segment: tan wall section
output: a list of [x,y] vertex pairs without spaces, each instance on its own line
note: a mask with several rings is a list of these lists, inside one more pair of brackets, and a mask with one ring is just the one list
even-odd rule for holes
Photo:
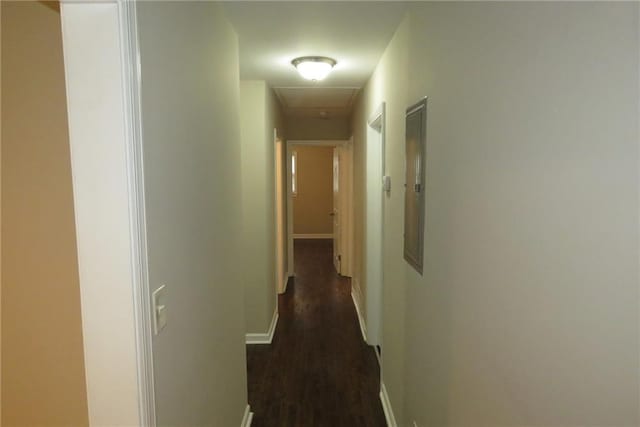
[[332,190],[333,180],[333,147],[295,145],[293,150],[297,152],[298,172],[297,182],[298,186],[297,195],[293,197],[294,217],[294,234],[330,234],[333,232],[332,217],[328,215],[333,209],[333,194]]
[[56,8],[37,2],[2,2],[2,260],[2,426],[88,425],[72,190],[60,21]]

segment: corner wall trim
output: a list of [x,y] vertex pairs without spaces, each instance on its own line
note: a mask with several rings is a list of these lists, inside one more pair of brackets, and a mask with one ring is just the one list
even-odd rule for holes
[[243,418],[240,427],[250,427],[252,422],[252,419],[254,414],[250,410],[250,405],[247,404],[245,410]]
[[388,427],[398,427],[395,419],[390,401],[384,384],[381,380],[381,390],[379,394],[380,399],[383,409]]
[[293,238],[296,239],[333,239],[334,237],[332,233],[327,233],[329,234],[293,234]]
[[276,308],[273,316],[269,329],[266,333],[246,333],[246,344],[271,344],[275,331],[279,316]]
[[352,288],[351,294],[357,314],[358,319],[362,336],[364,341],[367,342],[366,331],[366,325],[364,320],[362,316],[359,304],[360,304],[359,299],[356,295],[357,290]]
[[156,425],[155,386],[153,362],[153,336],[151,320],[151,308],[148,257],[143,154],[142,108],[141,98],[140,52],[137,23],[137,6],[129,2],[118,1],[120,35],[123,42],[121,49],[124,54],[122,67],[124,95],[127,102],[125,107],[127,132],[126,144],[127,148],[127,173],[129,177],[130,201],[131,239],[132,259],[134,267],[133,276],[134,289],[133,296],[136,339],[138,379],[139,388],[138,395],[139,416],[142,424],[152,427]]
[[[60,5],[61,30],[66,88],[66,108],[73,198],[76,250],[78,255],[79,285],[85,386],[88,411],[87,425],[131,425],[156,426],[150,288],[149,283],[145,204],[139,49],[135,1],[112,0],[108,3],[62,1]],[[109,312],[110,306],[121,307],[118,317]],[[105,365],[118,367],[108,374],[102,369]],[[105,308],[105,295],[110,302]],[[97,98],[100,108],[94,108]]]

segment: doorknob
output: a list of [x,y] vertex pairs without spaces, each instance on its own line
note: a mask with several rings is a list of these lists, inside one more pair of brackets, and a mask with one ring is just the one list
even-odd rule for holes
[[329,216],[334,216],[337,214],[335,212],[331,212],[330,211]]

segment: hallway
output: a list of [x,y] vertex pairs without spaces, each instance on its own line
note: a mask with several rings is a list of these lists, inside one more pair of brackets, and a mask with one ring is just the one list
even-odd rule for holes
[[[103,426],[186,427],[327,426],[422,427],[573,426],[640,427],[640,2],[284,1],[1,0],[0,231],[0,426]],[[322,155],[303,153],[310,146]]]
[[279,319],[272,345],[247,345],[248,386],[249,402],[254,413],[253,427],[278,426],[385,426],[384,414],[378,397],[379,385],[379,372],[374,350],[363,341],[350,292],[350,279],[338,277],[332,264],[332,240],[295,240],[295,279],[290,279],[286,293],[279,296]]

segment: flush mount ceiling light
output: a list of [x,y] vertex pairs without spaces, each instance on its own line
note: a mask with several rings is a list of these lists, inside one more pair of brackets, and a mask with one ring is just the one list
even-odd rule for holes
[[305,79],[315,81],[323,80],[337,63],[334,59],[326,57],[312,56],[308,56],[306,57],[299,57],[291,61],[291,65],[295,66],[301,76]]

